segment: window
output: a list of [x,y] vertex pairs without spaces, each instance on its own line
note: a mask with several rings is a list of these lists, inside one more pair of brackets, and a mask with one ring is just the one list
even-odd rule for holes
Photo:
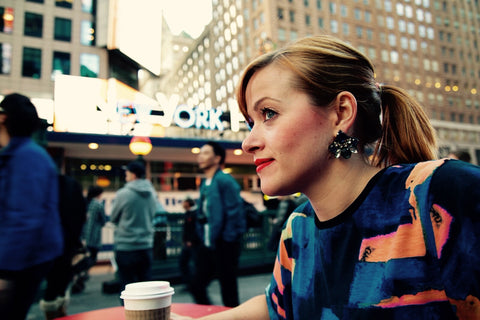
[[12,47],[9,43],[8,43],[0,43],[0,59],[1,57],[0,64],[0,74],[10,74],[11,70]]
[[24,35],[29,36],[38,37],[42,38],[43,20],[43,16],[39,14],[27,12],[25,12],[24,31]]
[[8,33],[12,33],[13,29],[14,16],[13,11],[14,13],[13,8],[7,7],[0,7],[0,32]]
[[311,20],[310,15],[306,15],[305,18],[305,22],[306,26],[310,26],[311,24]]
[[70,19],[60,18],[56,17],[55,19],[54,36],[55,41],[56,40],[65,41],[71,41],[71,21]]
[[100,60],[99,56],[95,54],[90,54],[84,53],[80,55],[80,76],[91,77],[98,77],[99,73],[100,65]]
[[81,23],[81,28],[80,41],[82,45],[92,46],[95,45],[95,29],[94,24],[92,21],[84,20]]
[[331,14],[336,14],[336,4],[331,2],[329,4],[329,10]]
[[70,53],[53,51],[52,72],[52,80],[54,79],[57,74],[70,74],[70,68],[71,64],[70,59]]
[[372,41],[373,39],[373,30],[371,29],[366,29],[366,34],[367,40]]
[[357,20],[361,20],[361,10],[357,8],[355,9],[354,10],[354,18]]
[[291,10],[289,12],[290,23],[291,21],[292,23],[295,22],[295,12]]
[[277,16],[279,20],[283,20],[284,16],[284,12],[283,8],[278,8],[277,11]]
[[95,7],[93,1],[95,0],[81,0],[81,4],[82,10],[83,12],[88,13],[94,14],[95,12]]
[[359,26],[356,27],[356,32],[357,38],[362,38],[363,36],[363,28]]
[[285,29],[281,28],[279,28],[278,31],[278,39],[281,41],[285,41],[286,39],[286,34]]
[[388,37],[388,42],[390,46],[395,47],[396,45],[396,36],[393,34],[389,34]]
[[331,20],[330,23],[330,28],[332,33],[338,33],[338,22],[335,20]]
[[318,26],[319,28],[323,28],[324,26],[324,22],[323,18],[318,18]]
[[24,46],[23,51],[22,76],[27,77],[36,78],[34,79],[39,79],[41,75],[41,49],[25,47]]
[[298,38],[298,36],[297,31],[293,30],[291,30],[290,33],[290,40],[293,41],[297,40]]
[[71,9],[73,4],[73,0],[56,0],[55,3],[56,6],[59,7],[67,8]]
[[44,3],[44,0],[27,0],[25,1],[31,2],[40,3]]
[[370,23],[372,22],[371,16],[371,12],[367,11],[365,11],[364,16],[364,18],[365,22]]
[[394,24],[394,20],[392,16],[391,18],[390,16],[386,18],[386,24],[388,29],[393,29],[395,28]]

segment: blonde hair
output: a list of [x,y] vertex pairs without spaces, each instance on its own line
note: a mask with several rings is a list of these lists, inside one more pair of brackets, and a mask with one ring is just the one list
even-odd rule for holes
[[402,89],[389,85],[379,86],[375,79],[373,65],[368,58],[348,44],[332,36],[323,35],[303,38],[285,47],[258,57],[247,66],[240,80],[237,90],[237,100],[242,113],[249,122],[245,96],[246,88],[252,76],[258,71],[273,63],[286,67],[294,74],[290,86],[310,96],[311,103],[319,107],[327,107],[341,91],[350,91],[357,100],[357,114],[352,135],[359,139],[359,152],[365,154],[366,147],[374,144],[372,162],[375,166],[383,166],[398,163],[408,163],[434,159],[437,150],[435,133],[421,105],[412,97]]

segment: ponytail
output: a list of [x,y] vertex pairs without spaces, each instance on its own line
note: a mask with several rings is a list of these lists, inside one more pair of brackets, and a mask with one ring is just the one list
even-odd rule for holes
[[381,88],[382,112],[382,134],[376,145],[373,156],[373,164],[377,166],[386,166],[401,163],[411,163],[435,159],[437,156],[436,134],[426,114],[420,104],[405,91],[397,87],[384,84]]

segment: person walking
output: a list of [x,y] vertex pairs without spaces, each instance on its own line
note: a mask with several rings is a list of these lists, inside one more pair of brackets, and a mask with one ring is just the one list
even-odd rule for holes
[[33,141],[32,135],[40,123],[37,112],[29,97],[16,93],[5,96],[0,103],[0,265],[0,318],[12,320],[24,320],[41,283],[53,264],[54,260],[63,253],[63,239],[59,208],[58,174],[56,165],[45,149]]
[[471,157],[468,151],[464,150],[456,150],[451,152],[446,156],[449,158],[450,158],[467,162],[471,163]]
[[55,259],[52,267],[46,277],[46,285],[43,296],[39,303],[39,307],[44,313],[47,320],[67,315],[67,309],[70,299],[71,286],[74,276],[74,269],[72,261],[78,250],[82,248],[81,235],[86,219],[86,203],[80,183],[73,178],[63,174],[59,174],[59,207],[64,239],[64,247],[63,254]]
[[85,289],[85,285],[89,278],[89,270],[97,263],[97,257],[102,245],[102,229],[108,219],[105,213],[104,205],[101,199],[104,191],[102,187],[98,186],[90,186],[87,192],[87,217],[83,232],[83,239],[85,243],[85,246],[80,254],[83,257],[74,264],[75,269],[74,279],[72,287],[72,293],[80,293]]
[[157,197],[153,186],[149,180],[145,179],[145,166],[143,161],[136,160],[129,163],[126,168],[126,183],[122,189],[118,190],[112,203],[110,221],[115,225],[114,236],[114,248],[115,260],[118,267],[118,276],[121,290],[129,283],[150,280],[153,257],[153,236],[154,232],[153,221],[154,216],[157,209]]
[[87,221],[84,232],[85,234],[85,243],[89,254],[91,267],[97,263],[97,257],[102,245],[102,229],[107,221],[104,205],[101,199],[104,191],[102,187],[98,186],[90,186],[87,193],[87,204],[88,202]]
[[[240,109],[251,129],[243,144],[243,150],[253,156],[262,191],[269,195],[284,195],[301,192],[309,199],[290,215],[282,231],[272,277],[264,292],[236,308],[204,318],[210,320],[235,319],[480,319],[480,168],[467,162],[449,159],[438,159],[435,133],[421,105],[405,91],[393,85],[378,84],[372,64],[366,56],[350,45],[332,36],[322,35],[303,38],[285,47],[259,57],[248,65],[240,79],[237,99]],[[371,160],[367,151],[373,144],[374,150]]]
[[187,290],[191,291],[192,276],[194,272],[191,265],[193,261],[196,248],[199,244],[200,240],[196,232],[196,226],[197,206],[195,201],[191,198],[187,198],[181,203],[185,213],[184,219],[182,239],[182,248],[179,259],[179,267]]
[[246,230],[246,220],[243,208],[243,201],[240,195],[240,187],[233,177],[220,170],[225,161],[226,151],[218,142],[210,141],[202,145],[198,158],[198,166],[206,175],[201,184],[197,220],[197,233],[201,241],[196,251],[196,271],[192,285],[192,294],[197,304],[212,304],[207,292],[207,287],[214,277],[217,275],[220,283],[222,300],[225,306],[236,307],[239,303],[237,277],[242,235]]

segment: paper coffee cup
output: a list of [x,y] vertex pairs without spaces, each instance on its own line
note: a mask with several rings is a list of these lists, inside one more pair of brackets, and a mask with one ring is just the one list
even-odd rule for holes
[[174,290],[168,281],[146,281],[144,282],[130,283],[125,286],[125,290],[121,292],[120,298],[124,300],[125,314],[126,320],[170,320],[170,308],[172,297]]

